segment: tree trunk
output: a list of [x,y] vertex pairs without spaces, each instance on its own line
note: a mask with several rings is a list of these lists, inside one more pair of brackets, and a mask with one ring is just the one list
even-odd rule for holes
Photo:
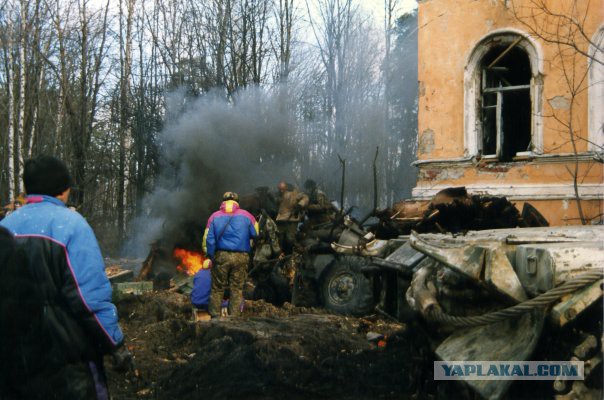
[[122,27],[122,3],[120,0],[120,35],[122,46],[125,41],[125,47],[120,58],[121,62],[120,95],[119,129],[120,135],[119,164],[118,211],[118,230],[121,243],[123,240],[126,228],[126,211],[130,202],[128,197],[130,177],[131,172],[129,167],[131,144],[132,146],[132,135],[130,123],[130,82],[132,58],[132,27],[134,8],[136,0],[127,0],[127,5],[126,26],[125,39]]
[[28,18],[27,7],[27,3],[25,0],[21,0],[20,5],[20,31],[19,68],[19,109],[17,127],[17,138],[18,148],[16,152],[18,161],[17,170],[17,185],[19,193],[24,192],[23,182],[22,178],[23,172],[23,166],[24,162],[23,157],[23,151],[25,147],[25,110],[26,88],[26,61],[27,31],[27,22]]
[[8,63],[7,67],[8,77],[7,81],[8,93],[8,121],[7,125],[8,135],[7,151],[8,163],[7,169],[8,189],[8,195],[10,202],[16,197],[15,172],[15,151],[18,151],[18,146],[15,146],[16,142],[14,123],[15,118],[14,113],[14,91],[15,79],[13,53],[13,33],[12,26],[9,22],[7,29],[7,55]]

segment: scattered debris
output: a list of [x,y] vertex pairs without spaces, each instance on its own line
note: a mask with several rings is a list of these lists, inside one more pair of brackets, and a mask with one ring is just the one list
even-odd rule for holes
[[[357,318],[327,314],[324,310],[295,307],[288,303],[279,308],[262,301],[247,301],[243,317],[193,323],[189,298],[179,293],[162,291],[122,297],[117,303],[121,321],[139,376],[119,374],[108,368],[110,391],[114,398],[125,400],[145,397],[163,399],[207,399],[324,398],[367,399],[403,398],[415,394],[432,392],[423,386],[431,366],[423,363],[431,361],[425,336],[412,330],[419,329],[373,316]],[[379,347],[367,341],[369,331],[389,339]]]
[[[123,399],[150,396],[157,398],[261,398],[280,397],[303,398],[332,397],[349,399],[406,397],[435,399],[448,397],[453,387],[460,398],[473,398],[476,394],[492,399],[539,393],[551,398],[555,395],[602,394],[602,349],[600,341],[602,329],[602,264],[601,227],[517,229],[529,226],[547,227],[547,221],[529,204],[525,204],[521,214],[506,198],[470,195],[463,187],[441,191],[427,204],[408,202],[394,205],[392,209],[378,214],[381,223],[370,232],[345,214],[324,226],[302,230],[293,254],[252,265],[247,291],[244,317],[211,319],[191,307],[187,296],[191,277],[172,274],[176,265],[171,251],[154,245],[138,278],[153,279],[153,289],[165,291],[122,296],[118,305],[126,331],[140,366],[142,379],[114,376],[112,386]],[[474,359],[506,360],[547,359],[586,361],[586,381],[580,385],[559,381],[544,383],[489,381],[475,383],[435,382],[431,376],[435,357],[445,360]],[[538,304],[532,312],[515,313],[513,304]],[[555,290],[561,295],[541,305],[542,295],[550,297]],[[575,282],[585,271],[591,273],[589,282]]]
[[105,272],[111,283],[124,282],[131,281],[134,275],[133,271],[129,269],[125,269],[117,265],[112,265],[105,268]]
[[389,209],[377,213],[382,225],[378,229],[392,236],[409,234],[412,230],[421,233],[458,233],[473,230],[498,229],[504,228],[548,226],[547,222],[536,209],[526,202],[521,214],[512,202],[503,197],[476,195],[469,195],[465,187],[454,187],[442,190],[435,195],[429,203],[407,200],[396,203]]

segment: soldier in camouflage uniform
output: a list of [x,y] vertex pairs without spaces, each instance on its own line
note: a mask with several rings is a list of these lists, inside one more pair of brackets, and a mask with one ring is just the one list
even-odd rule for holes
[[300,231],[304,232],[306,238],[317,239],[328,243],[334,239],[334,223],[336,216],[336,210],[332,203],[328,199],[326,194],[318,188],[316,182],[310,179],[305,182],[304,186],[309,199],[309,203],[306,208],[306,220],[302,226]]
[[327,222],[332,222],[335,217],[335,208],[331,203],[324,192],[320,190],[314,180],[308,179],[304,184],[305,191],[309,199],[309,203],[306,207],[306,212],[307,220],[305,224],[311,229]]
[[282,251],[286,254],[290,254],[296,241],[297,228],[299,223],[303,220],[305,207],[308,205],[308,196],[292,185],[281,181],[278,186],[280,194],[280,203],[276,221],[279,231]]
[[219,210],[211,215],[208,221],[203,240],[204,253],[213,260],[211,291],[208,310],[212,318],[220,317],[221,304],[225,289],[230,288],[230,296],[228,310],[231,316],[240,315],[243,305],[243,288],[247,275],[247,270],[251,248],[251,240],[258,235],[258,225],[254,217],[248,212],[239,208],[238,195],[232,192],[226,192],[223,196],[223,201]]
[[277,226],[274,220],[263,210],[260,217],[259,222],[260,231],[259,236],[256,241],[254,259],[254,264],[256,264],[274,259],[280,255],[282,251],[279,242],[279,234]]
[[306,207],[306,220],[301,228],[303,239],[299,243],[305,247],[293,252],[293,255],[300,255],[291,259],[295,267],[294,271],[295,275],[291,281],[292,285],[292,305],[310,307],[318,305],[318,299],[317,295],[319,290],[315,274],[315,270],[312,263],[304,263],[301,253],[305,251],[314,251],[311,249],[327,245],[337,237],[339,231],[339,227],[335,226],[336,210],[329,200],[326,194],[319,189],[315,181],[308,179],[304,184],[305,193],[309,199],[308,205]]
[[276,223],[264,211],[259,221],[260,229],[260,234],[259,238],[256,242],[256,249],[254,257],[254,265],[280,257],[280,261],[277,266],[277,272],[284,277],[288,281],[290,288],[292,287],[297,267],[302,261],[302,255],[298,250],[296,245],[293,246],[292,253],[286,257],[282,251],[279,242],[279,231]]

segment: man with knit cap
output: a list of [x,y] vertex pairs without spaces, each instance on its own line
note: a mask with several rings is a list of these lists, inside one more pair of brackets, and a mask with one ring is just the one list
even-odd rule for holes
[[248,212],[239,207],[237,194],[233,192],[226,192],[223,196],[223,200],[219,211],[213,213],[208,220],[203,239],[203,248],[206,255],[212,259],[213,263],[211,273],[212,283],[208,311],[212,318],[220,317],[221,305],[225,289],[230,288],[230,296],[228,309],[229,315],[234,316],[240,315],[243,304],[243,289],[246,278],[251,248],[251,240],[258,235],[258,225],[254,217]]
[[68,169],[62,161],[52,156],[40,156],[25,162],[23,178],[27,195],[26,204],[13,212],[0,222],[14,237],[14,248],[12,261],[0,266],[0,336],[2,381],[0,385],[0,398],[33,399],[51,398],[72,399],[109,399],[102,357],[110,353],[125,366],[129,366],[130,355],[123,343],[124,338],[118,322],[116,307],[111,302],[111,285],[105,273],[103,259],[93,231],[82,216],[66,207],[72,182]]

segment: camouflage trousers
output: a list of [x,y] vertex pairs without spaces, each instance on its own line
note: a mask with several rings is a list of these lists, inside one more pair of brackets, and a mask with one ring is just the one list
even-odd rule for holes
[[247,275],[247,271],[249,259],[249,254],[242,252],[233,252],[217,251],[214,258],[214,264],[211,271],[212,282],[209,303],[209,314],[213,317],[218,317],[221,313],[221,305],[225,289],[230,289],[230,296],[228,310],[230,315],[235,316],[240,315],[243,299],[243,288]]
[[292,304],[296,306],[305,307],[316,307],[318,304],[319,287],[315,275],[315,268],[304,263],[299,263],[293,282],[292,293]]
[[278,271],[283,277],[287,279],[290,287],[292,287],[294,282],[294,278],[299,265],[302,263],[302,255],[295,250],[290,256],[288,260],[281,264]]

